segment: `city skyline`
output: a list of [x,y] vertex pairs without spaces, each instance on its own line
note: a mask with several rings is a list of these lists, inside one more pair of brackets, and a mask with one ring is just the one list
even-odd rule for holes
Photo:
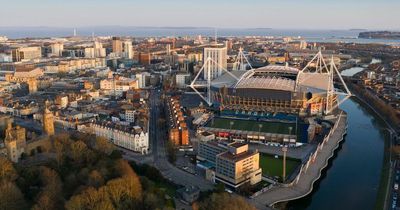
[[54,27],[86,27],[109,26],[164,27],[205,27],[228,28],[264,28],[287,29],[351,29],[355,28],[368,29],[381,29],[396,30],[400,29],[396,21],[400,16],[396,9],[400,7],[400,3],[393,0],[375,1],[363,1],[361,5],[357,0],[346,1],[342,0],[333,2],[325,1],[313,2],[309,0],[296,1],[288,0],[280,2],[254,0],[246,3],[235,0],[231,1],[223,0],[216,2],[209,0],[198,2],[175,0],[166,2],[158,0],[143,2],[120,0],[110,2],[102,0],[94,2],[89,0],[81,1],[74,0],[66,2],[45,0],[39,4],[24,0],[19,1],[3,3],[3,11],[0,15],[0,27],[35,27],[39,26]]

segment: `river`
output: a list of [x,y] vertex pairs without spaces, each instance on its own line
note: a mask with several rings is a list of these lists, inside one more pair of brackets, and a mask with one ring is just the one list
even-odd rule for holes
[[387,135],[384,125],[370,112],[373,112],[360,105],[358,101],[351,99],[343,103],[340,108],[347,112],[348,116],[348,130],[344,140],[336,152],[334,159],[331,159],[329,166],[324,172],[318,183],[315,183],[313,192],[309,195],[301,199],[295,201],[289,202],[288,209],[293,210],[318,210],[322,209],[327,210],[343,210],[352,209],[373,210],[375,205],[380,180],[384,154],[384,145]]
[[[353,76],[353,75],[362,71],[366,68],[363,67],[351,67],[353,68],[346,69],[341,72],[341,75],[344,76],[349,76],[347,77]],[[371,62],[370,63],[370,64],[374,64],[381,63],[381,60],[379,59],[373,58]]]

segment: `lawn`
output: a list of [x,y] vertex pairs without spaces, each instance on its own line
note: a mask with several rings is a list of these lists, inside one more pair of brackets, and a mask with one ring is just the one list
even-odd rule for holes
[[[268,154],[260,153],[260,166],[262,169],[263,176],[273,177],[277,176],[281,178],[282,177],[283,169],[283,158],[284,157],[280,156],[277,158],[273,155]],[[290,158],[286,158],[286,177],[290,176],[294,171],[301,163],[301,161],[297,159]]]
[[[230,119],[222,118],[215,118],[209,122],[206,126],[209,127],[226,129],[230,129],[231,128],[235,130],[254,131],[259,131],[267,133],[272,133],[285,134],[294,133],[296,128],[296,123],[272,122],[248,120]],[[259,126],[259,125],[262,125],[261,130]],[[292,130],[291,132],[290,130],[290,126]],[[231,122],[233,123],[231,127]]]

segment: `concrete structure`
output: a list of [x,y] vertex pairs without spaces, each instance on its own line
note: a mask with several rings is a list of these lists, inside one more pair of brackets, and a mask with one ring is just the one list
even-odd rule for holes
[[216,182],[221,182],[231,187],[236,189],[244,184],[248,183],[252,185],[256,184],[261,181],[262,175],[262,170],[259,166],[259,155],[258,151],[248,151],[248,144],[238,143],[233,143],[228,145],[228,151],[222,153],[216,156]]
[[41,58],[42,56],[41,51],[41,47],[19,47],[21,48],[13,49],[11,55],[12,53],[13,62],[26,61],[33,60],[31,59]]
[[134,55],[133,54],[133,50],[132,41],[128,40],[122,43],[123,48],[122,57],[128,59],[132,59]]
[[206,81],[210,76],[210,79],[214,79],[218,77],[222,74],[223,70],[223,69],[227,69],[227,48],[219,45],[216,45],[204,48],[203,55],[203,62],[204,62],[209,58],[213,61],[208,63],[203,67],[207,70],[204,73],[203,77]]
[[136,75],[135,76],[138,81],[138,84],[139,88],[145,88],[147,85],[147,81],[146,83],[147,78],[150,78],[151,74],[148,72],[139,72],[141,73],[136,73]]
[[179,88],[187,88],[185,87],[189,84],[190,80],[190,74],[188,73],[180,73],[176,74],[175,80],[176,82],[176,86]]
[[61,57],[62,55],[62,53],[64,49],[64,44],[62,43],[53,43],[50,45],[51,49],[51,56]]
[[4,140],[5,146],[7,150],[7,155],[8,157],[11,161],[16,163],[24,152],[25,152],[26,142],[26,132],[25,128],[19,127],[21,126],[12,127],[11,121],[7,127],[5,131],[5,138]]
[[125,92],[131,89],[139,89],[139,85],[137,80],[128,78],[120,77],[116,77],[118,78],[113,78],[105,79],[100,81],[100,89],[104,91],[107,94],[119,96],[121,96],[123,92]]
[[112,37],[112,52],[119,56],[121,56],[123,51],[123,47],[122,42],[120,37]]
[[54,116],[52,112],[48,109],[47,102],[46,102],[44,111],[43,116],[42,122],[43,124],[43,130],[46,134],[50,136],[55,134],[54,121]]

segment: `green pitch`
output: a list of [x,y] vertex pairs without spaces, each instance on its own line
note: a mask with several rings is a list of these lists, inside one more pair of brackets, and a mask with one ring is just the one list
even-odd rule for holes
[[[219,128],[224,129],[230,129],[248,131],[254,131],[258,132],[259,131],[263,132],[268,133],[287,134],[294,133],[296,128],[296,124],[294,123],[276,122],[266,122],[250,120],[231,119],[223,118],[214,118],[214,119],[210,121],[207,125],[207,127]],[[261,129],[259,125],[263,126],[261,127]]]
[[[280,156],[277,158],[273,155],[268,154],[260,153],[260,160],[259,164],[262,169],[263,176],[273,177],[277,176],[281,178],[282,177],[283,169],[283,157]],[[301,161],[297,159],[287,158],[286,161],[286,177],[290,176],[294,171],[301,163]]]

